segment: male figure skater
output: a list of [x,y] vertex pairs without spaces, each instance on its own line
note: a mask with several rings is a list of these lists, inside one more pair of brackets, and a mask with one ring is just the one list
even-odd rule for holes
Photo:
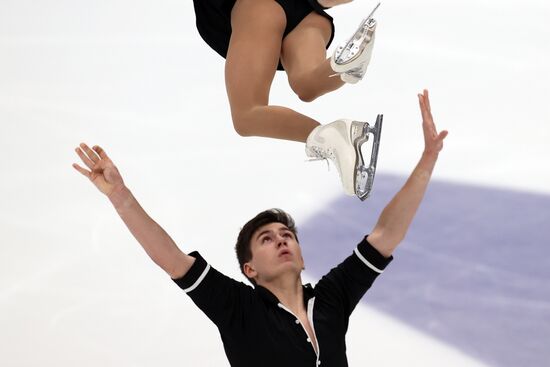
[[335,268],[331,270],[313,287],[302,284],[301,278],[304,262],[293,221],[285,212],[275,209],[263,211],[245,225],[238,236],[236,248],[238,261],[244,275],[250,280],[254,287],[236,281],[222,274],[210,266],[198,252],[183,253],[165,231],[147,215],[125,184],[117,169],[104,150],[97,146],[92,149],[82,143],[76,151],[88,169],[73,164],[77,170],[92,181],[96,187],[110,199],[121,218],[152,260],[171,276],[196,304],[218,327],[229,363],[234,367],[279,366],[291,367],[318,366],[342,367],[347,365],[345,338],[349,317],[358,302],[391,260],[393,251],[402,240],[422,200],[447,132],[437,133],[431,114],[428,91],[418,95],[422,115],[425,146],[419,162],[403,187],[384,209],[371,233],[362,239],[352,254]]

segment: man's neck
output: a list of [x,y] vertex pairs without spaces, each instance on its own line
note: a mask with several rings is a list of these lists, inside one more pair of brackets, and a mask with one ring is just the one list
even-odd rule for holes
[[260,283],[261,286],[267,289],[276,296],[280,303],[296,314],[302,313],[305,309],[303,298],[303,290],[301,278],[302,277],[293,275],[291,276],[281,277],[268,283]]

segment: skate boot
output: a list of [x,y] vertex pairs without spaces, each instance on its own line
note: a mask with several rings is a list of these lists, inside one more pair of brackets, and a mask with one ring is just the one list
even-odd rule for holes
[[[309,135],[306,142],[306,155],[314,159],[331,159],[338,170],[345,193],[349,195],[357,195],[361,200],[365,200],[369,195],[372,188],[375,173],[383,116],[379,114],[373,128],[366,122],[362,122],[345,119],[338,120],[328,124],[316,127]],[[373,142],[369,166],[365,166],[361,149],[362,145],[368,141],[369,134],[373,134]]]
[[365,74],[368,65],[370,61],[375,39],[375,33],[377,22],[372,16],[381,3],[378,4],[365,20],[363,20],[354,35],[344,44],[338,47],[334,52],[331,58],[331,66],[335,73],[334,75],[339,75],[342,80],[347,83],[354,84],[361,80]]

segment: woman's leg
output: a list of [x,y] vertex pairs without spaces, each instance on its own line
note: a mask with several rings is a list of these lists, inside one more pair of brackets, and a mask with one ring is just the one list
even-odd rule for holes
[[291,31],[284,39],[282,45],[282,63],[287,73],[290,85],[301,100],[309,102],[324,94],[340,88],[344,83],[339,76],[331,77],[334,73],[330,65],[330,58],[326,58],[326,45],[330,38],[332,30],[329,20],[313,11],[301,21],[296,28]]
[[319,123],[312,119],[287,108],[278,106],[269,106],[269,92],[281,54],[282,39],[286,24],[286,16],[279,4],[272,0],[237,0],[232,12],[232,34],[226,61],[225,74],[227,91],[235,130],[242,136],[260,136],[305,142],[308,135]]

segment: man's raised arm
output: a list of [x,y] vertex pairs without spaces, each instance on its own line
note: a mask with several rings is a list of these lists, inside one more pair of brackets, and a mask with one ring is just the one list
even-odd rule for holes
[[95,146],[91,150],[86,144],[81,143],[76,152],[88,169],[83,168],[77,164],[72,164],[75,169],[90,180],[100,191],[108,197],[119,215],[130,231],[153,261],[174,279],[179,278],[186,274],[196,260],[181,251],[170,237],[144,210],[130,191],[125,185],[117,168],[101,147]]
[[424,195],[439,154],[443,146],[443,141],[447,135],[448,131],[437,132],[431,112],[428,91],[424,89],[423,94],[418,95],[423,122],[422,124],[425,144],[425,148],[420,160],[405,184],[385,208],[381,214],[375,227],[368,238],[369,243],[383,255],[388,258],[405,236]]

